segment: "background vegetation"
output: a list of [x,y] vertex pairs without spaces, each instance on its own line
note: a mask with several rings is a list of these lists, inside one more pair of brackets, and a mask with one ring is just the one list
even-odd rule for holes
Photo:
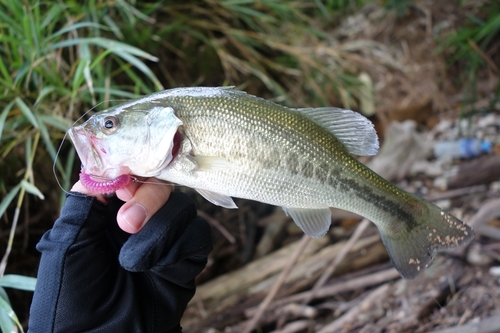
[[[4,275],[6,271],[34,277],[37,263],[34,245],[55,218],[63,198],[53,175],[52,164],[62,185],[67,190],[74,180],[79,165],[70,143],[63,145],[56,161],[57,148],[70,125],[86,111],[99,103],[97,110],[105,108],[111,103],[170,87],[205,85],[234,85],[249,92],[294,106],[337,105],[358,110],[368,115],[377,114],[377,105],[374,68],[391,68],[382,57],[373,56],[386,51],[383,41],[352,40],[336,30],[345,16],[357,13],[368,18],[370,12],[383,11],[383,15],[371,20],[400,20],[419,7],[412,2],[400,0],[386,1],[382,10],[379,1],[315,0],[210,0],[169,2],[153,1],[142,2],[119,0],[64,1],[0,0],[0,186],[1,246],[7,250],[0,266],[0,326],[3,332],[12,332],[26,324],[30,296],[14,291],[10,294],[22,300],[14,304],[21,320],[16,317],[4,287],[28,290],[33,289],[34,281],[17,275]],[[429,51],[450,56],[447,70],[461,73],[454,84],[459,88],[467,85],[471,94],[463,97],[470,104],[477,99],[475,85],[479,76],[492,72],[498,76],[498,62],[492,61],[492,50],[500,30],[500,5],[492,0],[482,2],[460,27],[435,36],[443,46],[439,49]],[[494,104],[499,92],[497,85]],[[14,260],[7,261],[11,252]],[[466,6],[457,1],[456,6]]]

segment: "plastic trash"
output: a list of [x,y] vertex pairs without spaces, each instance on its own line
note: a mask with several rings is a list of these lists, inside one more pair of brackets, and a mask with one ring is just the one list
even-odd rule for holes
[[488,141],[483,141],[476,139],[466,138],[461,139],[453,141],[439,141],[435,144],[434,149],[434,153],[435,157],[440,159],[451,158],[472,158],[488,152],[492,149],[492,143]]

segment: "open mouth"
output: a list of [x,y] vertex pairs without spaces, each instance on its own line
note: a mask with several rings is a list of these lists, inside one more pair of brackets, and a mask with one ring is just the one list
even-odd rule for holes
[[69,135],[72,141],[78,155],[83,165],[83,169],[86,173],[91,174],[100,174],[104,168],[103,162],[100,153],[107,153],[101,149],[99,151],[97,140],[91,133],[87,133],[81,126],[78,126],[69,130]]

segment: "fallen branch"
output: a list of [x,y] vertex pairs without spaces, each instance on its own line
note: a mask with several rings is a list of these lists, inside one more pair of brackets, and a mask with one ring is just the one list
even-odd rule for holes
[[436,201],[445,199],[449,199],[458,197],[471,194],[475,194],[485,192],[489,189],[486,185],[475,185],[473,186],[460,188],[449,190],[444,192],[432,193],[426,196],[425,195],[425,199],[429,201]]
[[481,207],[469,220],[467,224],[474,228],[478,228],[479,226],[484,224],[490,220],[496,217],[500,216],[500,199],[492,199],[492,200],[485,202]]
[[[277,274],[282,271],[286,264],[291,253],[295,252],[300,242],[295,242],[276,251],[271,254],[256,260],[237,270],[211,280],[201,285],[197,289],[197,294],[204,303],[207,310],[214,304],[219,305],[233,295],[236,295],[248,297],[249,293],[248,289],[253,288],[264,280]],[[328,242],[326,237],[311,240],[299,259],[299,262],[311,257],[319,251],[325,248]]]
[[270,333],[290,333],[301,332],[312,327],[313,327],[314,323],[312,320],[300,320],[288,324],[283,327],[282,329],[273,331]]
[[463,188],[461,187],[484,184],[488,184],[499,179],[500,177],[500,155],[487,155],[468,161],[463,162],[460,166],[456,176],[448,180],[448,189]]
[[[493,199],[486,202],[481,207],[466,223],[476,230],[476,232],[482,234],[481,229],[483,229],[488,221],[500,215],[500,199]],[[464,247],[455,248],[442,251],[458,256],[462,256],[464,253],[467,247],[463,246]]]
[[339,264],[345,257],[350,251],[362,234],[366,229],[370,223],[368,219],[363,219],[342,249],[339,254],[335,257],[333,261],[323,273],[316,283],[312,289],[310,294],[304,301],[305,304],[309,303],[313,299],[314,299],[319,290],[326,282],[335,271]]
[[308,243],[310,239],[307,235],[303,235],[299,245],[296,249],[285,268],[281,273],[278,279],[266,297],[259,306],[258,310],[250,321],[245,328],[244,333],[250,333],[253,329],[258,323],[262,315],[269,305],[284,282],[286,278],[289,274],[301,254],[304,250]]
[[206,213],[200,210],[197,211],[197,212],[199,216],[203,218],[209,222],[209,224],[216,228],[231,244],[235,244],[236,240],[234,236],[233,237],[226,228],[214,218]]
[[500,241],[500,228],[488,225],[481,225],[476,229],[476,233],[486,237],[488,237],[495,240]]
[[349,322],[354,320],[359,314],[367,309],[372,303],[375,300],[382,297],[388,290],[390,284],[385,284],[380,286],[376,289],[368,294],[360,303],[352,308],[345,314],[324,327],[316,333],[331,333],[341,328]]
[[477,322],[475,322],[465,325],[457,327],[453,327],[445,329],[433,331],[428,333],[496,333],[500,331],[500,313],[495,315]]
[[[400,277],[399,273],[393,267],[379,272],[351,279],[327,286],[319,289],[314,299],[331,297],[340,293],[356,290],[380,284]],[[298,293],[275,301],[268,307],[275,308],[289,303],[302,302],[311,297],[312,291],[305,291],[307,292]],[[250,308],[245,311],[245,316],[250,316],[254,314],[256,310],[255,308]]]

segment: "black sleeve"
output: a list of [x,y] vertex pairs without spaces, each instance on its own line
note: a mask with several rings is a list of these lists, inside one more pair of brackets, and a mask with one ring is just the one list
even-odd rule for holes
[[210,227],[205,220],[196,217],[196,209],[191,199],[181,192],[174,192],[163,208],[155,214],[140,232],[130,236],[119,230],[116,224],[116,214],[122,203],[117,199],[112,199],[108,206],[90,197],[70,194],[59,218],[52,229],[45,234],[37,247],[42,254],[36,288],[31,308],[28,333],[66,332],[180,332],[180,319],[195,291],[194,278],[205,266],[212,244]]

